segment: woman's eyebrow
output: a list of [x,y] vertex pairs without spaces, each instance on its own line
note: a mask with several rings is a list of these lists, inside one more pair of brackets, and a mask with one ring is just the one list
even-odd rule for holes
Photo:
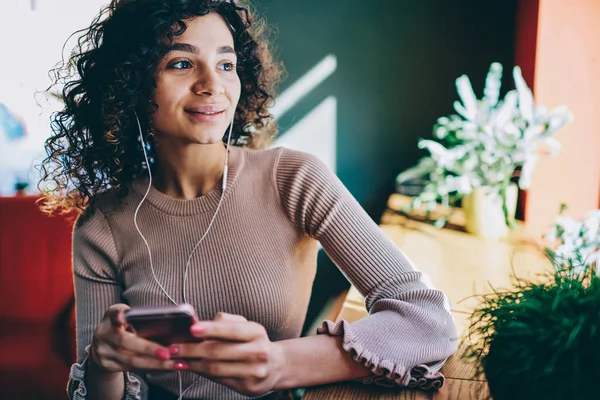
[[[195,54],[199,54],[199,49],[195,46],[191,44],[185,43],[172,43],[167,50],[167,53],[174,51],[181,51]],[[226,54],[230,53],[232,54],[236,54],[235,50],[231,46],[225,45],[227,46],[220,46],[217,50],[217,54]]]
[[236,53],[234,49],[230,46],[222,46],[218,48],[217,54],[226,54],[230,53],[235,55]]

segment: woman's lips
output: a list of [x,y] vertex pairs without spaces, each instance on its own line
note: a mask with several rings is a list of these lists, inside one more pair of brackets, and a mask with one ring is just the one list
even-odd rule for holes
[[202,122],[215,122],[219,120],[224,114],[224,110],[219,111],[215,110],[207,110],[191,109],[185,111],[189,115],[195,120]]

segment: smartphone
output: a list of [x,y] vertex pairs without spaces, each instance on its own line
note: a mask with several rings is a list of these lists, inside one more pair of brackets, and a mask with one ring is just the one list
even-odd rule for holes
[[176,306],[145,308],[132,308],[124,313],[125,318],[132,331],[139,336],[166,346],[174,343],[183,343],[201,340],[191,334],[190,329],[193,324],[198,321],[194,308],[189,303]]

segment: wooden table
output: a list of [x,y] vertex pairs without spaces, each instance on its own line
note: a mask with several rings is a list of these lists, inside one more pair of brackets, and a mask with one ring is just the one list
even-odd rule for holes
[[[460,335],[465,337],[469,324],[469,314],[478,303],[474,295],[491,292],[490,285],[496,288],[510,287],[512,274],[533,279],[539,274],[552,268],[537,241],[529,237],[521,223],[503,240],[486,240],[464,232],[464,216],[461,209],[455,209],[448,228],[440,229],[434,228],[431,224],[401,215],[400,210],[410,201],[406,196],[392,195],[388,202],[388,209],[382,217],[381,229],[409,257],[416,267],[429,275],[436,287],[447,294],[453,307],[453,315]],[[442,370],[447,379],[443,388],[434,394],[416,390],[387,389],[350,383],[345,383],[314,388],[307,391],[303,399],[308,400],[343,399],[362,400],[380,400],[403,399],[421,400],[428,399],[475,400],[486,399],[489,394],[485,378],[475,374],[475,367],[462,359],[466,346],[465,340],[455,355],[450,358]],[[352,286],[345,300],[338,318],[353,322],[367,316],[363,297]]]
[[438,392],[427,392],[409,389],[390,389],[353,383],[345,383],[325,386],[309,389],[304,396],[302,400],[331,400],[335,399],[352,400],[476,400],[488,399],[489,394],[488,387],[484,377],[475,377],[475,370],[473,366],[462,361],[460,355],[465,351],[462,347],[456,354],[450,358],[442,370],[447,379],[443,387]]

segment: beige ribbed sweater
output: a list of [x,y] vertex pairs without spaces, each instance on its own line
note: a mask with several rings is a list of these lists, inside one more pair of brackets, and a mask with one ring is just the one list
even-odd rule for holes
[[[211,319],[219,311],[240,315],[264,325],[272,341],[299,337],[306,313],[316,268],[317,241],[356,288],[365,296],[370,316],[353,324],[325,321],[318,333],[342,336],[344,349],[354,355],[355,360],[371,368],[374,374],[368,381],[394,380],[397,385],[427,388],[442,385],[443,378],[439,371],[443,363],[457,348],[457,336],[446,296],[433,288],[425,275],[414,268],[406,257],[381,231],[332,172],[312,155],[281,148],[255,151],[232,147],[228,183],[222,206],[210,232],[193,255],[186,287],[187,301],[194,305],[200,319]],[[85,399],[85,360],[94,329],[110,305],[122,302],[134,307],[171,305],[152,277],[147,251],[133,223],[134,212],[147,188],[147,180],[139,180],[123,201],[117,201],[110,195],[100,196],[96,208],[79,219],[74,230],[73,257],[77,312],[78,363],[72,367],[70,386],[71,397]],[[207,227],[220,199],[220,186],[204,196],[193,200],[175,200],[153,188],[138,214],[138,223],[151,248],[154,268],[160,282],[177,302],[182,302],[184,270],[187,258]],[[185,371],[183,375],[183,389],[197,381],[184,398],[199,399],[243,399],[248,398],[206,379]],[[148,383],[179,395],[178,375],[174,373],[141,374]],[[134,377],[128,376],[126,387],[128,399],[135,399],[140,385]]]

